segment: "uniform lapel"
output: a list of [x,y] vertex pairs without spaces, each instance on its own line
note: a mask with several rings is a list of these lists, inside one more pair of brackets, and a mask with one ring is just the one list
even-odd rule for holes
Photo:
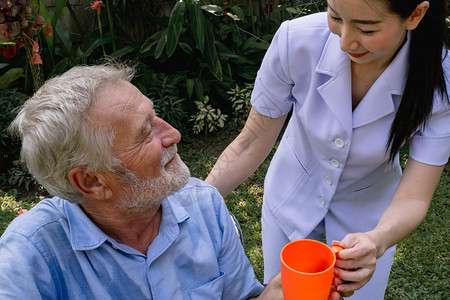
[[316,72],[331,77],[327,81],[317,88],[317,90],[329,108],[340,122],[347,132],[351,135],[352,127],[351,87],[351,78],[350,61],[345,52],[340,50],[339,41],[339,37],[331,33],[325,46],[321,57],[316,68]]
[[393,99],[393,95],[401,96],[406,82],[406,76],[407,72],[410,34],[408,32],[408,40],[399,52],[394,60],[382,74],[374,84],[364,98],[353,112],[351,106],[351,71],[350,60],[345,52],[340,50],[339,39],[337,35],[331,34],[325,46],[321,57],[316,68],[316,72],[322,74],[329,76],[329,79],[317,88],[319,93],[330,109],[340,121],[345,129],[349,132],[354,128],[368,124],[396,111]]
[[380,119],[396,111],[396,107],[400,103],[394,104],[394,95],[402,96],[405,84],[408,65],[409,43],[408,41],[400,50],[392,62],[380,76],[373,85],[353,113],[353,128],[363,126]]

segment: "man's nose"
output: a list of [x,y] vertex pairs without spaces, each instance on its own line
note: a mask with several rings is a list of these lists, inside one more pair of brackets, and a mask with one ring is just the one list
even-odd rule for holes
[[162,145],[162,146],[166,148],[174,144],[177,144],[181,139],[181,135],[179,131],[173,127],[168,123],[162,119],[160,119],[160,132],[159,132]]

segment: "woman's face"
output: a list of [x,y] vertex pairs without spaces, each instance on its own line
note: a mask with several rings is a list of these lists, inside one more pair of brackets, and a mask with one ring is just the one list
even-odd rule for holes
[[388,10],[385,1],[345,0],[328,0],[328,24],[331,31],[340,37],[340,46],[343,51],[347,52],[352,62],[359,64],[371,64],[375,67],[386,67],[393,59],[399,49],[405,41],[406,35],[407,21],[402,19],[397,15]]

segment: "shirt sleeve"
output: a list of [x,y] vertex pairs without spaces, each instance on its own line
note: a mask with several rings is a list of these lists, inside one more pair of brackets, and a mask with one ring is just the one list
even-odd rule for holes
[[222,246],[220,254],[218,258],[219,266],[225,277],[223,295],[223,299],[246,299],[258,296],[264,289],[260,282],[256,278],[252,267],[246,255],[238,237],[236,230],[232,221],[228,210],[221,196],[217,191],[214,197],[219,209],[218,219],[220,225],[223,229],[222,240]]
[[292,90],[293,82],[289,77],[288,48],[288,32],[289,22],[283,22],[274,37],[269,48],[266,53],[258,72],[251,98],[252,106],[260,113],[271,118],[276,118],[286,114],[290,111],[292,104]]
[[44,258],[42,253],[33,245],[27,237],[15,232],[4,233],[0,240],[0,299],[57,299],[56,290],[50,269]]
[[414,160],[431,165],[445,165],[448,161],[450,154],[450,104],[448,100],[450,89],[450,58],[448,53],[443,62],[443,67],[445,75],[447,90],[447,97],[443,96],[438,92],[435,93],[435,99],[432,113],[426,122],[416,133],[411,140],[410,145],[410,155]]

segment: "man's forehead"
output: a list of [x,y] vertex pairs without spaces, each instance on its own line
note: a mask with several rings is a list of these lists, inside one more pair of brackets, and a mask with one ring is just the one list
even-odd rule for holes
[[98,125],[103,126],[118,126],[124,129],[128,127],[133,123],[139,122],[138,126],[142,126],[145,121],[154,114],[153,103],[147,98],[134,86],[130,82],[122,81],[114,84],[106,85],[99,91],[89,113],[89,119]]

